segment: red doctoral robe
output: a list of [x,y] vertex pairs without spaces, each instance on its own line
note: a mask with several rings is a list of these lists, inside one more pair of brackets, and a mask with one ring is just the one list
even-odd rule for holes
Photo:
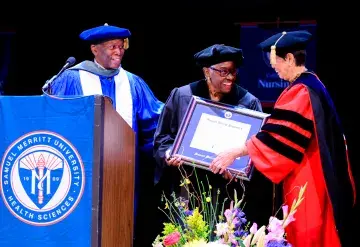
[[330,247],[345,246],[346,236],[345,224],[348,218],[346,214],[355,202],[355,187],[349,164],[345,139],[333,104],[325,88],[316,75],[310,72],[305,72],[280,95],[274,106],[274,110],[258,134],[252,137],[247,143],[249,155],[255,167],[267,177],[275,183],[283,182],[283,203],[289,205],[289,210],[294,199],[298,198],[299,188],[307,183],[304,199],[295,214],[295,221],[290,223],[285,229],[288,241],[295,247]]

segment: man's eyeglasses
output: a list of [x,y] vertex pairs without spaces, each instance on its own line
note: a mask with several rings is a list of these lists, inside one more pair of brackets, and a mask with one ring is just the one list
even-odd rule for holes
[[233,74],[231,75],[236,76],[238,74],[238,70],[227,70],[217,69],[213,67],[211,67],[209,68],[215,71],[219,72],[220,76],[222,77],[226,77],[230,74]]

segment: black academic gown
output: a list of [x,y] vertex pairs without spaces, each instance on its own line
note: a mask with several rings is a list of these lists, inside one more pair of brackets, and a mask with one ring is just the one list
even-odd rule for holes
[[[171,192],[175,192],[177,196],[181,195],[181,186],[180,188],[181,179],[180,170],[176,167],[169,167],[165,161],[165,153],[173,144],[191,99],[193,95],[207,99],[210,99],[208,87],[205,80],[200,80],[181,87],[173,89],[165,104],[159,120],[154,139],[154,156],[157,162],[157,166],[155,174],[156,178],[156,185],[159,202],[162,194],[165,194],[170,199]],[[214,174],[210,171],[196,168],[196,173],[200,181],[207,185],[207,177],[212,187],[212,191],[216,192],[219,187],[222,198],[227,197],[228,193],[232,198],[234,187],[240,197],[243,192],[239,183],[230,183],[228,186],[229,180],[224,179],[220,174]],[[262,111],[261,103],[256,97],[246,90],[235,84],[231,92],[223,97],[220,102],[231,105],[243,107],[254,110]],[[189,175],[195,168],[190,166],[183,166]],[[268,189],[272,190],[271,182],[262,179],[262,181],[266,181]],[[196,178],[192,175],[192,183],[196,182]],[[271,206],[271,198],[266,198],[269,202]],[[158,216],[159,217],[164,214],[161,211]],[[254,174],[254,176],[263,176],[260,174]],[[166,215],[162,220],[167,221]],[[250,195],[256,192],[249,192]],[[257,187],[263,187],[261,184]]]

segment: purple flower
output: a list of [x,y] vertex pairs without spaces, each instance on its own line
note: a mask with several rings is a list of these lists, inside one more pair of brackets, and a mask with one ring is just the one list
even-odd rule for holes
[[193,214],[193,210],[185,210],[184,213],[186,216],[189,216]]
[[236,217],[232,220],[232,224],[233,224],[235,229],[242,227],[241,226],[241,221],[237,218]]
[[238,208],[237,207],[234,211],[234,215],[238,220],[236,221],[235,228],[239,228],[244,225],[245,225],[247,221],[245,213],[240,209]]
[[249,234],[248,233],[242,229],[239,229],[235,231],[234,234],[236,237],[241,237],[239,238],[245,237]]
[[236,217],[237,216],[239,218],[245,218],[245,213],[240,209],[235,210],[237,211]]
[[285,240],[275,241],[277,240],[271,240],[267,242],[266,247],[292,247],[292,245]]

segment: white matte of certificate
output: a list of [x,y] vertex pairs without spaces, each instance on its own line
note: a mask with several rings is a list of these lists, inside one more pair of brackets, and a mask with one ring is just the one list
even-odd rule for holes
[[242,146],[246,141],[251,128],[250,124],[243,123],[232,120],[204,113],[202,113],[194,135],[190,145],[190,147],[209,152],[217,154],[223,151],[228,149]]

